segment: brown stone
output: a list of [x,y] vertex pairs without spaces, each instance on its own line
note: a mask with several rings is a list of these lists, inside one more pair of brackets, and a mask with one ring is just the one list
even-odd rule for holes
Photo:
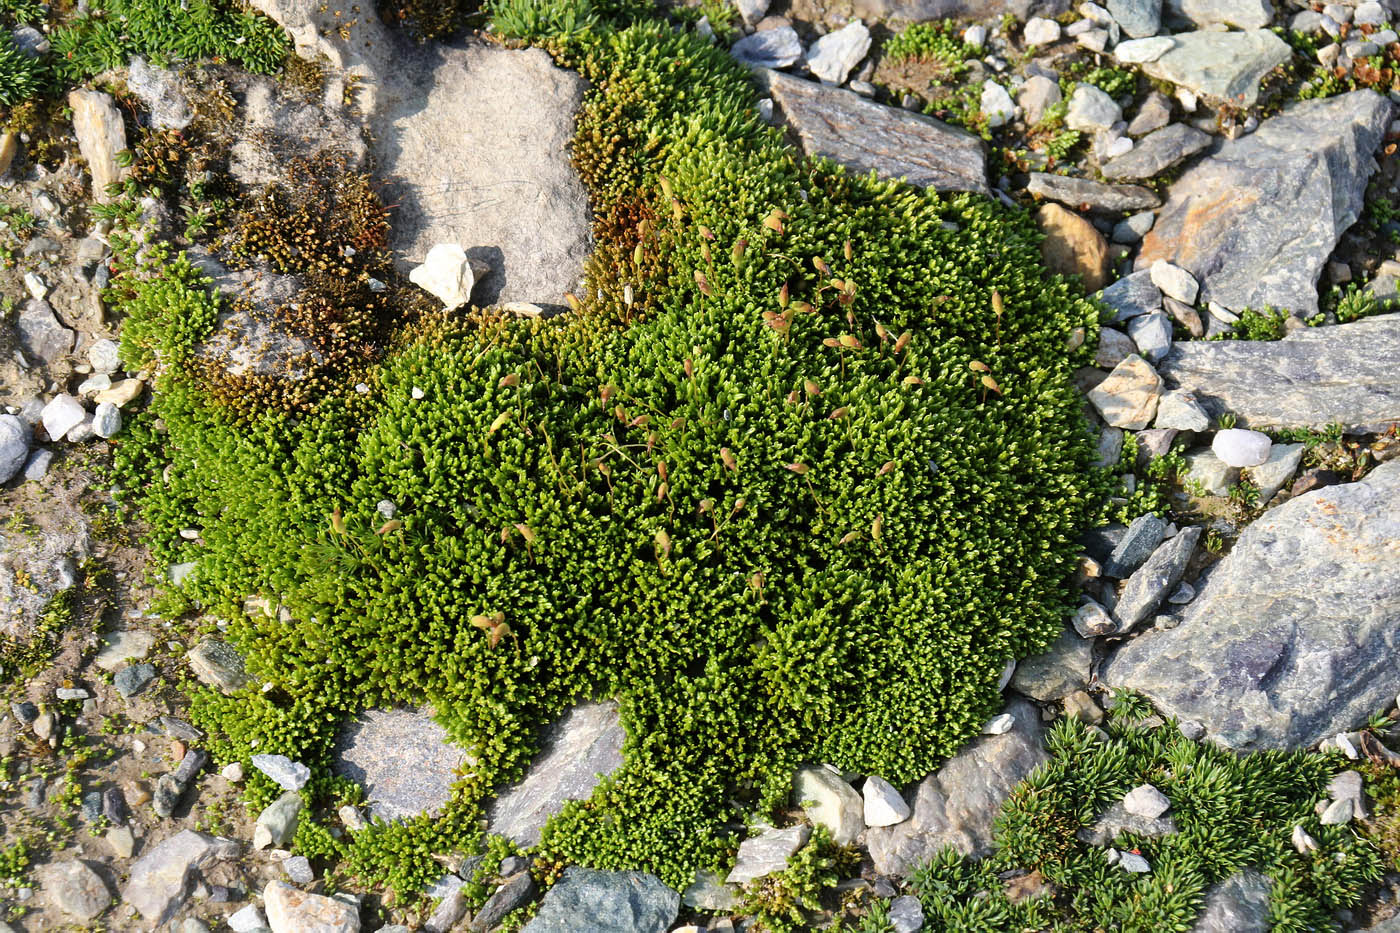
[[1047,203],[1041,206],[1036,215],[1038,224],[1045,235],[1041,248],[1044,261],[1051,271],[1062,274],[1080,276],[1086,291],[1093,292],[1104,287],[1108,283],[1110,264],[1108,245],[1101,233],[1087,220],[1057,204]]

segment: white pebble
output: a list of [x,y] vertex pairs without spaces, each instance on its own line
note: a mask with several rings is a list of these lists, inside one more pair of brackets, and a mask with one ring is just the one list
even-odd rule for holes
[[1008,713],[1003,713],[990,720],[983,728],[983,733],[987,735],[1000,735],[1009,731],[1015,725],[1015,715]]
[[1219,459],[1229,466],[1244,468],[1261,465],[1268,460],[1272,442],[1268,436],[1256,431],[1241,429],[1228,429],[1217,432],[1212,444],[1212,450]]

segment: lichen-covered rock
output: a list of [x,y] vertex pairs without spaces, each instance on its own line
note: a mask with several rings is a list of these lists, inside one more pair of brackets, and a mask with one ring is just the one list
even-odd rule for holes
[[1013,729],[999,736],[984,736],[974,741],[917,786],[911,819],[893,826],[866,830],[866,840],[876,871],[886,875],[906,875],[914,866],[944,846],[951,846],[964,854],[982,856],[991,851],[992,822],[1011,789],[1033,769],[1048,759],[1041,742],[1042,731],[1039,710],[1024,701],[1014,701],[1006,708],[1015,718]]
[[1211,572],[1176,628],[1149,632],[1115,651],[1100,676],[1107,684],[1144,692],[1165,715],[1201,721],[1215,738],[1238,749],[1306,746],[1352,726],[1392,702],[1400,686],[1400,669],[1393,661],[1400,632],[1400,461],[1380,466],[1361,481],[1310,492],[1270,510],[1246,529],[1232,550]]
[[341,732],[332,766],[333,774],[353,780],[363,788],[372,814],[382,820],[389,821],[434,813],[447,802],[458,771],[469,758],[465,750],[452,744],[444,728],[433,719],[432,711],[426,708],[367,711],[349,723]]
[[51,903],[65,914],[80,921],[91,921],[100,915],[111,902],[112,897],[102,876],[91,865],[81,860],[73,859],[41,866],[36,873],[40,888]]
[[[1317,281],[1341,234],[1360,217],[1367,181],[1376,165],[1373,155],[1390,120],[1391,104],[1375,91],[1361,90],[1331,98],[1302,102],[1261,123],[1256,132],[1222,143],[1206,157],[1200,158],[1172,184],[1155,226],[1145,237],[1136,264],[1140,270],[1163,258],[1185,268],[1201,281],[1201,300],[1216,302],[1233,311],[1270,306],[1308,315],[1317,312]],[[1289,49],[1275,35],[1265,32],[1270,41]],[[1238,33],[1212,33],[1218,37],[1247,35]],[[1170,55],[1145,69],[1160,66]]]

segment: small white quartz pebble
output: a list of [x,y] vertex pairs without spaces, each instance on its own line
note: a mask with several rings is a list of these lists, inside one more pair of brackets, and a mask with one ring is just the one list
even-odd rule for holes
[[989,735],[1000,735],[1006,733],[1014,726],[1015,720],[1015,716],[1010,713],[1003,713],[990,720],[983,728],[983,733]]

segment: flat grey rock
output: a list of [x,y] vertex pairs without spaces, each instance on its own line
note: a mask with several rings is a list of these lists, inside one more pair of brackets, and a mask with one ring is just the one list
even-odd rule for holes
[[868,20],[894,20],[907,23],[952,18],[962,20],[988,20],[1011,14],[1023,22],[1032,16],[1053,17],[1070,10],[1070,0],[834,0],[824,8],[829,16],[856,16]]
[[1244,29],[1262,29],[1270,25],[1275,12],[1271,0],[1164,0],[1163,16],[1174,25],[1188,24],[1203,27],[1222,24]]
[[771,71],[765,76],[773,99],[808,155],[827,158],[861,174],[873,170],[883,178],[903,179],[921,188],[987,193],[983,142],[970,134],[929,117],[875,103],[851,92]]
[[338,738],[332,773],[351,779],[363,787],[372,815],[386,821],[409,818],[422,813],[434,813],[448,801],[452,784],[458,779],[456,772],[468,759],[467,752],[451,743],[445,729],[434,720],[428,708],[412,709],[383,709],[367,711],[346,726]]
[[1115,547],[1102,571],[1108,576],[1121,579],[1126,578],[1146,562],[1163,540],[1167,530],[1167,522],[1153,513],[1146,513],[1133,520],[1129,525],[1127,531]]
[[1119,622],[1118,634],[1126,633],[1152,614],[1181,581],[1202,530],[1201,526],[1191,526],[1181,530],[1177,535],[1158,545],[1146,562],[1126,580],[1112,613]]
[[803,54],[802,44],[795,30],[789,24],[775,28],[755,32],[738,40],[730,49],[730,54],[740,62],[755,67],[772,69],[788,67],[797,62]]
[[1213,140],[1210,135],[1186,124],[1173,124],[1143,136],[1130,151],[1105,163],[1101,169],[1103,176],[1111,181],[1126,181],[1152,178],[1186,158],[1208,147]]
[[1166,716],[1200,721],[1217,740],[1238,749],[1307,747],[1330,735],[1347,730],[1392,702],[1400,687],[1400,670],[1393,655],[1400,636],[1400,477],[1400,460],[1381,465],[1361,481],[1311,491],[1268,511],[1245,530],[1230,553],[1214,567],[1175,629],[1151,631],[1124,645],[1111,656],[1100,676],[1105,683],[1145,693]]
[[1067,626],[1044,654],[1020,660],[1011,681],[1011,687],[1024,695],[1043,702],[1056,701],[1088,684],[1092,665],[1093,641]]
[[1082,842],[1101,847],[1111,845],[1118,836],[1126,833],[1144,837],[1158,837],[1177,833],[1178,829],[1171,815],[1150,818],[1129,813],[1120,801],[1113,804],[1097,818],[1093,825],[1079,830],[1076,835]]
[[72,352],[76,337],[74,332],[60,323],[48,301],[31,299],[25,302],[15,323],[20,348],[30,361],[48,365],[56,362]]
[[1161,18],[1162,0],[1107,0],[1107,8],[1110,14],[1128,36],[1136,38],[1153,36],[1160,30]]
[[14,415],[0,414],[0,483],[7,482],[24,468],[29,456],[32,431],[29,426]]
[[237,856],[241,847],[235,842],[186,829],[148,848],[140,858],[130,866],[129,880],[122,892],[122,901],[136,909],[153,929],[171,919],[190,895],[201,870],[212,863]]
[[1103,290],[1099,298],[1114,311],[1113,322],[1121,322],[1162,308],[1162,293],[1151,279],[1150,269],[1142,269],[1125,276]]
[[1032,194],[1047,198],[1077,209],[1085,205],[1092,211],[1105,212],[1137,211],[1159,207],[1161,200],[1147,188],[1134,185],[1111,185],[1087,179],[1033,172],[1029,176],[1027,190]]
[[1197,94],[1249,107],[1257,102],[1261,80],[1273,69],[1288,62],[1292,56],[1292,49],[1275,34],[1264,29],[1244,32],[1196,31],[1173,35],[1174,46],[1159,57],[1140,66],[1148,76],[1184,87]]
[[866,829],[866,843],[876,870],[881,874],[903,876],[941,847],[950,846],[967,855],[981,857],[991,852],[992,823],[1013,787],[1048,757],[1042,745],[1042,729],[1039,711],[1029,703],[1019,700],[1009,703],[1006,710],[1016,718],[1012,729],[1002,735],[979,737],[917,786],[911,818],[895,826]]
[[1272,928],[1270,906],[1271,881],[1254,868],[1246,868],[1213,885],[1206,893],[1204,907],[1192,928],[1192,933],[1265,933]]
[[1210,154],[1195,161],[1169,189],[1168,199],[1153,228],[1144,238],[1135,267],[1145,269],[1160,258],[1184,268],[1201,282],[1201,302],[1216,302],[1233,311],[1271,306],[1308,316],[1318,311],[1316,283],[1341,234],[1357,220],[1363,207],[1366,184],[1376,165],[1373,155],[1387,127],[1393,107],[1384,97],[1368,89],[1329,98],[1302,102],[1261,123],[1255,133],[1220,142]]
[[742,841],[737,854],[735,865],[724,880],[724,884],[744,884],[784,869],[790,856],[803,847],[810,837],[811,829],[808,825],[800,823],[786,828],[769,828]]
[[1179,341],[1160,365],[1160,373],[1169,384],[1190,392],[1213,418],[1228,412],[1235,415],[1240,428],[1322,428],[1338,422],[1351,432],[1381,431],[1400,422],[1400,369],[1393,364],[1400,356],[1400,314],[1385,314],[1335,326],[1298,329],[1280,341]]
[[610,872],[571,866],[545,896],[535,917],[523,929],[523,933],[667,933],[679,912],[680,895],[652,875],[639,872]]
[[543,824],[570,800],[585,800],[591,795],[599,780],[621,766],[625,735],[615,703],[608,701],[577,705],[547,729],[539,754],[520,783],[502,791],[486,809],[491,832],[507,836],[523,847],[537,844]]

